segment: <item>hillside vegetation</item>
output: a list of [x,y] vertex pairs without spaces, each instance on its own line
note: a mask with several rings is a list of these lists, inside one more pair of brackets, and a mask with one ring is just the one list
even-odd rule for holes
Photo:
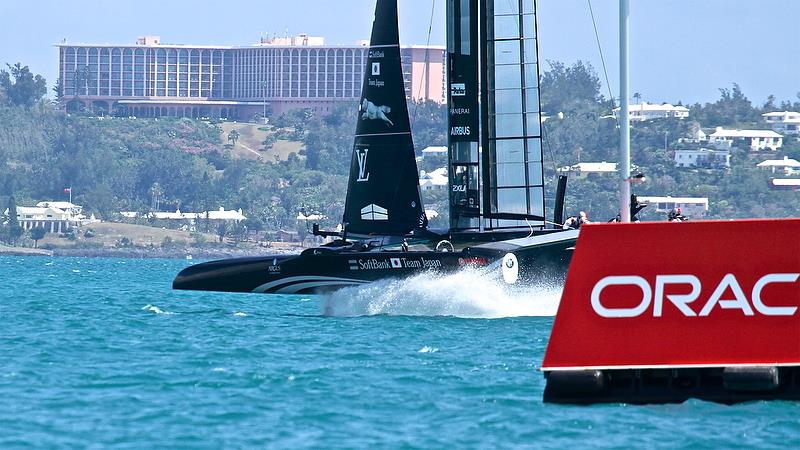
[[[271,119],[269,125],[222,123],[185,119],[143,119],[67,114],[43,99],[42,82],[18,66],[17,70],[0,82],[0,205],[5,206],[12,195],[18,205],[29,205],[41,200],[65,200],[64,188],[72,188],[74,202],[104,220],[117,220],[119,211],[148,212],[158,204],[161,210],[200,211],[219,208],[242,209],[249,219],[245,225],[250,231],[296,229],[298,211],[324,214],[323,227],[336,227],[342,215],[358,105],[344,103],[326,115],[315,115],[309,110],[297,110]],[[777,109],[800,110],[800,100],[778,102],[771,97],[764,105],[753,105],[737,86],[721,89],[719,101],[692,106],[689,120],[662,119],[634,125],[632,132],[632,161],[650,180],[634,189],[638,195],[707,196],[711,200],[710,218],[798,216],[800,196],[797,192],[776,192],[767,189],[768,174],[755,168],[756,163],[766,158],[800,157],[800,144],[788,137],[780,151],[754,154],[745,148],[734,148],[730,170],[683,169],[674,167],[673,150],[690,145],[680,142],[692,129],[716,127],[764,128],[760,114]],[[571,66],[553,62],[542,77],[541,98],[545,113],[551,117],[544,125],[545,173],[549,184],[555,177],[555,168],[583,161],[616,161],[618,138],[616,122],[609,118],[613,104],[601,94],[599,79],[591,67],[578,62]],[[584,208],[597,220],[616,216],[617,181],[613,176],[571,181],[567,201],[568,213]],[[417,151],[429,145],[446,145],[446,107],[429,102],[408,105]],[[447,191],[426,193],[425,205],[442,213],[431,225],[446,226]],[[420,168],[431,171],[432,161],[424,161]]]

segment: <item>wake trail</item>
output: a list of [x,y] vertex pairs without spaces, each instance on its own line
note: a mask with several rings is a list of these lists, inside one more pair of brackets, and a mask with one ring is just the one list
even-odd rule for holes
[[448,316],[464,318],[500,318],[530,316],[555,316],[560,299],[562,286],[556,282],[522,287],[508,286],[494,274],[478,269],[465,269],[456,273],[444,275],[431,272],[404,279],[390,279],[377,281],[363,286],[348,287],[322,296],[322,315],[347,317],[376,315],[431,316]]

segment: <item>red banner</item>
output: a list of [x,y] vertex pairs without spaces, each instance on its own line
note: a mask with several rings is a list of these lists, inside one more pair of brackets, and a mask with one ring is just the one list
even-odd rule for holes
[[800,364],[800,219],[713,221],[677,223],[592,224],[581,228],[543,364],[543,370],[575,368],[761,365]]

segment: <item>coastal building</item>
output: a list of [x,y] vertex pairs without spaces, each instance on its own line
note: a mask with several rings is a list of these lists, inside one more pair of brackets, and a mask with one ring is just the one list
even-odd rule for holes
[[[70,229],[79,227],[83,224],[89,222],[96,222],[93,216],[87,219],[82,213],[82,207],[68,202],[54,202],[44,201],[39,203],[34,207],[19,206],[16,208],[17,214],[17,220],[19,224],[23,229],[28,230],[39,227],[44,228],[47,232],[54,233],[63,233]],[[3,213],[4,217],[8,217],[9,211],[7,208]]]
[[578,179],[582,179],[592,175],[606,175],[615,173],[617,170],[617,164],[615,163],[599,162],[601,163],[579,163],[569,166],[562,167],[557,171],[561,174],[571,176]]
[[682,214],[692,218],[697,218],[705,216],[709,207],[709,202],[707,197],[687,197],[655,196],[641,196],[637,198],[640,203],[650,205],[656,213],[667,213],[676,208],[681,208]]
[[770,189],[775,190],[789,190],[796,191],[800,190],[800,178],[771,178],[769,181],[769,185]]
[[[59,69],[62,103],[68,110],[84,108],[100,113],[146,117],[202,117],[247,120],[265,115],[277,115],[294,108],[310,108],[324,113],[338,103],[356,101],[360,98],[364,69],[367,59],[368,43],[338,46],[324,44],[324,38],[301,35],[292,37],[263,39],[258,44],[245,46],[228,46],[164,44],[158,36],[140,37],[135,45],[59,44]],[[404,46],[401,51],[406,92],[409,99],[444,102],[444,46]]]
[[442,156],[447,157],[448,150],[448,146],[429,146],[422,150],[422,158],[430,157],[435,156]]
[[757,164],[757,167],[763,170],[771,170],[771,174],[780,173],[787,175],[791,175],[800,173],[800,161],[784,156],[783,159],[775,159],[763,161]]
[[217,210],[212,210],[201,212],[183,212],[179,210],[172,212],[155,211],[142,215],[136,212],[130,211],[120,212],[121,216],[128,219],[135,219],[141,217],[147,219],[163,220],[177,222],[183,222],[189,231],[194,231],[197,223],[201,221],[206,220],[214,224],[218,224],[222,222],[234,224],[247,219],[243,214],[242,210],[225,210],[222,206]]
[[730,168],[730,150],[719,150],[703,148],[698,149],[682,150],[675,150],[674,160],[677,167],[696,167],[712,169]]
[[773,112],[762,114],[766,122],[771,128],[774,131],[788,135],[800,135],[800,112],[783,111],[781,112]]
[[447,168],[443,167],[430,172],[427,172],[423,170],[420,171],[419,178],[420,189],[424,191],[437,190],[446,190],[449,183]]
[[781,147],[783,142],[783,136],[771,130],[727,130],[721,127],[717,127],[715,132],[708,136],[708,143],[719,149],[730,149],[735,142],[741,142],[750,147],[751,151],[758,151],[768,149],[774,151]]
[[[680,105],[674,105],[667,103],[659,104],[655,104],[645,102],[629,105],[630,122],[641,122],[655,119],[668,118],[674,118],[683,119],[689,117],[689,109]],[[620,108],[616,108],[612,111],[616,114],[619,112]]]

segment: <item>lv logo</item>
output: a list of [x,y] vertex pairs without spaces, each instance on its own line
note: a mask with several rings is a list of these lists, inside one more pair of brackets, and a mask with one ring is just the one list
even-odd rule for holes
[[369,174],[366,170],[366,166],[368,153],[368,149],[361,150],[357,150],[357,158],[359,169],[359,175],[356,181],[359,182],[364,182],[369,180]]

